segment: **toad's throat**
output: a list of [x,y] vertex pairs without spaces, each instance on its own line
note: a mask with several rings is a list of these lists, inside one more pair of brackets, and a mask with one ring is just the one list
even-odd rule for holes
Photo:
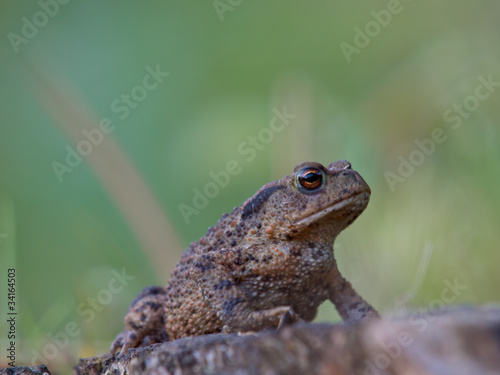
[[363,211],[367,204],[369,199],[369,192],[362,192],[344,199],[329,206],[320,211],[299,220],[294,223],[294,226],[299,229],[304,228],[330,214],[334,212],[342,212],[349,211],[354,212],[359,214]]

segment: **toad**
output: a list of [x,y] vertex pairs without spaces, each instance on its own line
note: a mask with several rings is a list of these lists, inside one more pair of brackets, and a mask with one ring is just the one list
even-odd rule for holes
[[333,253],[333,244],[338,234],[355,220],[367,206],[371,192],[369,186],[357,172],[351,169],[351,163],[341,160],[327,166],[314,162],[303,162],[294,167],[293,174],[265,185],[253,196],[221,218],[199,241],[192,243],[182,255],[166,287],[151,287],[144,289],[132,303],[125,317],[125,331],[119,335],[112,344],[111,351],[123,354],[130,348],[191,336],[215,333],[258,331],[267,328],[278,328],[300,320],[311,321],[315,317],[318,306],[327,299],[333,302],[342,318],[348,321],[358,321],[378,317],[374,308],[364,300],[340,274]]

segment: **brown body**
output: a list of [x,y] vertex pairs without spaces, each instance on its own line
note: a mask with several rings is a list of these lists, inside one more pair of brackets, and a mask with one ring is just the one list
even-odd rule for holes
[[368,204],[370,189],[358,173],[352,170],[348,161],[339,161],[326,167],[318,163],[308,162],[297,165],[292,175],[266,185],[240,207],[235,208],[232,213],[226,214],[197,242],[191,244],[181,257],[166,288],[146,288],[133,303],[125,319],[126,331],[117,337],[112,347],[113,352],[121,348],[121,354],[132,347],[189,336],[221,332],[255,331],[302,319],[308,321],[314,318],[317,308],[324,300],[331,299],[344,319],[357,320],[378,316],[375,310],[359,296],[338,271],[333,254],[333,243],[337,235],[355,220]]

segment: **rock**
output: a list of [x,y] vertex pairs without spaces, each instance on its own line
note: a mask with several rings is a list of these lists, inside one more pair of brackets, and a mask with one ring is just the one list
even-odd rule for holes
[[[288,374],[383,375],[407,374],[414,375],[470,375],[500,375],[500,307],[482,307],[484,308],[461,307],[423,314],[412,313],[402,317],[378,320],[355,324],[324,324],[302,323],[289,326],[278,332],[270,330],[248,335],[219,334],[186,338],[130,350],[122,359],[110,354],[80,360],[75,369],[75,374],[85,375],[94,374],[236,374]],[[9,368],[0,374],[42,374],[40,367],[13,372]]]
[[500,308],[462,308],[448,310],[440,313],[412,314],[398,318],[378,320],[359,324],[340,324],[336,325],[303,323],[287,327],[279,332],[268,331],[246,335],[212,335],[186,338],[129,351],[125,357],[119,358],[109,355],[81,360],[75,369],[75,374],[96,374],[106,372],[110,374],[294,374],[358,374],[362,375],[383,374],[437,374],[441,375],[482,374],[500,374]]

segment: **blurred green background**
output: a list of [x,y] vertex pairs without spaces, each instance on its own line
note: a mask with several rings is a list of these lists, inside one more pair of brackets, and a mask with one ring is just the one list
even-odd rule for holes
[[[11,266],[17,269],[17,365],[45,362],[58,371],[68,371],[78,358],[106,353],[113,338],[123,327],[123,316],[136,294],[147,285],[165,285],[182,249],[200,238],[217,219],[255,193],[262,185],[290,173],[297,162],[311,160],[326,163],[347,158],[372,187],[372,199],[366,212],[336,241],[336,254],[341,270],[363,296],[385,315],[401,313],[406,309],[437,308],[454,303],[480,304],[499,301],[500,179],[500,86],[477,88],[482,79],[500,82],[500,5],[494,1],[373,1],[361,3],[281,1],[127,2],[70,1],[65,4],[44,0],[37,2],[3,2],[0,6],[1,55],[0,212],[1,288],[1,367],[6,366],[6,272]],[[238,162],[242,170],[197,214],[185,220],[178,206],[183,203],[192,206],[193,188],[202,190],[211,179],[209,173],[224,170],[231,159]],[[103,119],[111,120],[111,129],[83,160],[58,177],[53,162],[65,164],[69,148],[85,147],[84,129],[95,129]],[[252,160],[237,149],[268,126],[277,109],[297,116],[267,143],[261,143]],[[150,91],[141,87],[149,69],[170,73]],[[427,143],[427,154],[422,153],[415,142],[429,140],[439,127],[445,133],[444,143]],[[332,305],[324,303],[316,321],[339,321]],[[402,163],[411,159],[416,167],[394,180]],[[449,298],[447,282],[463,285]],[[125,94],[139,99],[125,105]]]

